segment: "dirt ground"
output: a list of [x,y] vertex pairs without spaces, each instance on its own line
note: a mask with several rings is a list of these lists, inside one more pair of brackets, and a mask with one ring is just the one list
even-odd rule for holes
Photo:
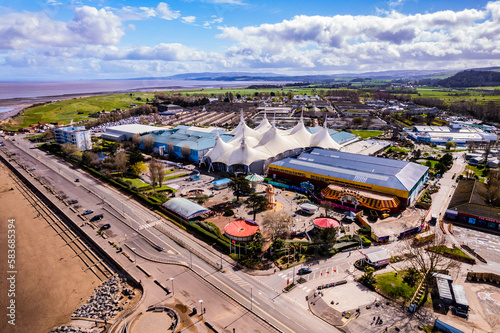
[[[91,271],[83,272],[84,265],[56,234],[41,217],[37,218],[37,212],[16,188],[12,180],[8,175],[8,169],[0,162],[0,268],[1,272],[0,287],[0,332],[48,332],[55,326],[67,323],[72,313],[91,296],[94,288],[101,283]],[[9,219],[14,219],[16,244],[15,263],[15,298],[7,296],[10,285],[6,279],[7,265],[7,231]],[[7,323],[7,304],[11,299],[15,299],[16,312],[15,327]]]

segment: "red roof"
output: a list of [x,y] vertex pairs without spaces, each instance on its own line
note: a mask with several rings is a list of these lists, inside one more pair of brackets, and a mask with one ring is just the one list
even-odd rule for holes
[[340,225],[338,221],[334,219],[330,218],[318,218],[314,220],[314,225],[322,228],[337,227]]
[[246,237],[254,235],[259,229],[259,225],[253,221],[247,220],[239,220],[231,222],[224,227],[224,232],[229,235],[235,237]]

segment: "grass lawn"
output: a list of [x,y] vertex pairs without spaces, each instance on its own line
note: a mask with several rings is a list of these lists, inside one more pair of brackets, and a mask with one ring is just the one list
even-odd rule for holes
[[390,146],[387,150],[387,152],[391,153],[392,152],[403,152],[407,153],[411,151],[411,149],[407,148],[391,147]]
[[468,255],[461,250],[457,247],[451,248],[449,248],[445,246],[436,246],[432,247],[429,247],[429,249],[434,251],[438,253],[441,253],[452,254],[458,257],[460,257],[473,260],[471,259],[474,259]]
[[120,177],[120,179],[124,182],[130,181],[132,183],[132,187],[133,186],[140,190],[142,188],[144,188],[150,186],[150,185],[144,182],[138,178]]
[[[482,176],[482,173],[484,169],[480,169],[476,166],[468,165],[466,165],[466,169],[471,170],[478,176],[479,180],[479,181],[484,183],[485,179],[486,178]],[[465,175],[465,172],[464,173]]]
[[424,160],[419,159],[417,162],[422,165],[426,166],[427,161],[429,161],[431,164],[431,169],[434,169],[435,165],[440,162],[436,160],[426,159],[422,159]]
[[[150,99],[154,98],[154,92],[140,92],[142,93],[124,94],[102,95],[64,100],[53,102],[38,106],[31,107],[23,111],[23,115],[16,116],[11,124],[11,128],[22,128],[38,122],[61,122],[67,124],[72,120],[76,122],[87,118],[89,114],[102,111],[111,111],[118,108],[125,109],[129,109],[131,104],[143,105],[148,97]],[[140,97],[141,101],[136,100]]]
[[391,297],[397,298],[401,297],[407,301],[411,300],[415,292],[417,287],[411,287],[403,281],[404,271],[399,271],[397,276],[395,276],[395,272],[390,272],[376,275],[376,287],[382,291],[385,294]]
[[364,139],[381,135],[385,132],[383,131],[379,131],[375,130],[369,131],[371,130],[351,130],[351,133]]

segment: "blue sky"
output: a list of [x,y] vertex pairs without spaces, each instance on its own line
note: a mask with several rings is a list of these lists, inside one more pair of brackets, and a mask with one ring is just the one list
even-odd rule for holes
[[308,1],[214,0],[149,1],[99,0],[54,0],[20,1],[0,0],[0,80],[48,80],[128,78],[150,76],[164,76],[193,72],[268,72],[297,75],[413,69],[458,69],[476,67],[500,66],[500,1],[446,0],[442,1],[416,0],[363,1],[312,0]]

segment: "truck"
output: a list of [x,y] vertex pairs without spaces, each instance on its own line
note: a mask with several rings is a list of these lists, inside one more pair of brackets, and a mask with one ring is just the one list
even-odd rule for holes
[[432,231],[429,231],[415,235],[414,241],[415,245],[419,245],[424,244],[433,240],[434,238],[435,240],[435,233]]

